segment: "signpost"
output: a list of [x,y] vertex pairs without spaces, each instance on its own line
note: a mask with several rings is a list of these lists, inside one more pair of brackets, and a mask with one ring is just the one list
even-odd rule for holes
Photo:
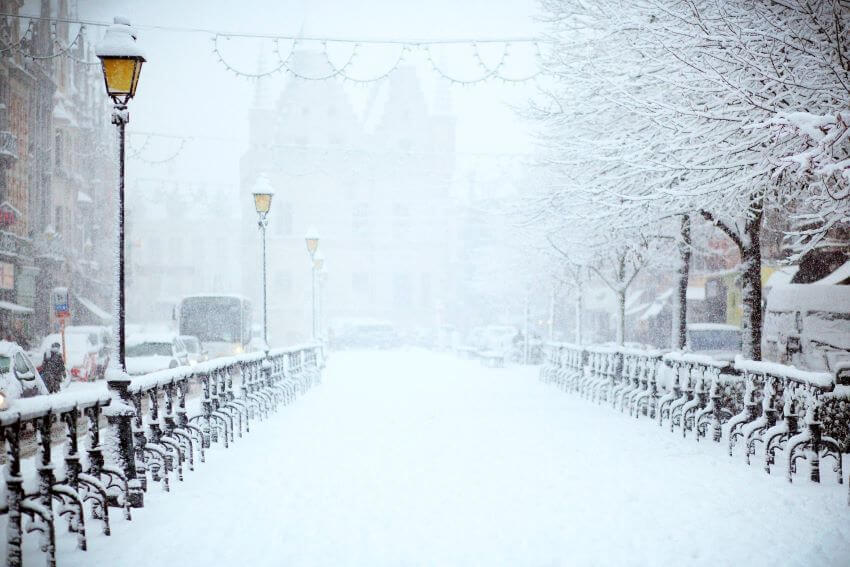
[[65,336],[65,329],[67,321],[70,317],[69,298],[68,289],[64,287],[58,287],[53,289],[53,301],[55,314],[59,321],[62,353],[63,361],[67,362],[67,356]]

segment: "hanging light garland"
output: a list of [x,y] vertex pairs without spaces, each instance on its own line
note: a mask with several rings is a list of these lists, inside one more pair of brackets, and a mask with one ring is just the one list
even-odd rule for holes
[[[324,81],[336,79],[357,84],[375,83],[384,80],[397,70],[412,53],[421,51],[432,71],[445,80],[458,85],[472,85],[486,82],[521,83],[534,80],[543,73],[540,46],[542,40],[532,37],[428,40],[360,39],[227,32],[200,28],[136,25],[136,29],[145,29],[183,33],[209,34],[215,59],[229,72],[246,79],[257,79],[284,73],[303,81]],[[99,65],[98,61],[82,60],[72,52],[84,36],[86,27],[107,27],[109,23],[72,18],[45,17],[0,13],[0,17],[8,17],[28,20],[27,28],[19,41],[0,50],[0,54],[14,51],[32,60],[46,60],[58,57],[66,57],[82,65]],[[222,51],[222,44],[235,39],[256,39],[272,41],[271,53],[277,61],[271,68],[254,72],[245,71],[228,59]],[[390,65],[380,72],[368,77],[359,76],[352,72],[360,48],[365,45],[398,48],[398,54]],[[462,77],[448,71],[434,60],[433,47],[465,47],[471,50],[471,60],[481,71],[476,77]],[[299,46],[318,45],[317,50],[325,57],[329,71],[316,76],[309,75],[291,65],[291,59]],[[56,52],[45,55],[36,55],[23,48],[28,38],[32,37],[34,29],[33,22],[47,19],[53,24],[51,33]],[[538,70],[530,75],[519,77],[507,75],[505,71],[513,47],[519,45],[531,46]],[[502,50],[494,66],[489,65],[484,61],[479,48],[483,44],[502,44]],[[75,24],[80,26],[74,39],[65,45],[59,40],[56,28],[57,23]],[[328,50],[329,44],[350,46],[349,56],[342,65],[335,64]],[[281,52],[281,42],[291,42],[289,53],[284,56]]]

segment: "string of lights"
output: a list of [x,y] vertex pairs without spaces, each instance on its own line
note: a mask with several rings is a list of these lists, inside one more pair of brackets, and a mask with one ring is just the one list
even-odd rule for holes
[[[181,33],[192,33],[209,35],[213,46],[212,51],[218,62],[229,72],[246,79],[257,79],[284,73],[297,79],[311,81],[324,81],[336,79],[357,84],[366,84],[385,80],[414,52],[422,52],[430,68],[443,79],[458,85],[472,85],[490,81],[499,81],[503,83],[522,83],[534,80],[542,73],[540,46],[544,40],[533,37],[417,39],[331,37],[224,31],[205,28],[136,24],[136,29]],[[0,17],[28,19],[28,27],[20,41],[3,48],[0,53],[14,50],[31,59],[42,60],[64,56],[84,65],[98,65],[98,62],[81,59],[74,54],[72,49],[84,35],[86,27],[107,27],[109,22],[73,18],[45,17],[31,15],[0,13]],[[277,61],[269,68],[252,72],[241,69],[222,52],[222,42],[228,42],[235,39],[269,40],[272,44],[271,52]],[[64,46],[54,35],[53,42],[58,48],[53,54],[35,55],[23,49],[27,34],[32,35],[33,21],[52,21],[54,29],[57,23],[76,24],[80,27],[73,41]],[[468,47],[472,52],[471,60],[480,71],[477,76],[465,77],[450,72],[436,62],[431,49],[437,47]],[[360,47],[365,46],[398,49],[398,55],[388,67],[368,77],[355,74],[354,65]],[[292,58],[298,47],[311,47],[324,55],[329,71],[316,75],[309,75],[292,64]],[[538,70],[530,75],[518,77],[507,74],[506,67],[515,46],[531,47]],[[501,53],[494,66],[488,65],[481,55],[479,45],[502,45]],[[349,57],[341,64],[335,64],[328,50],[329,44],[349,47]],[[283,42],[292,43],[288,53],[284,56],[280,50]]]
[[174,161],[184,150],[190,140],[189,138],[181,138],[179,141],[178,147],[169,155],[163,158],[155,159],[150,159],[142,156],[141,152],[128,156],[128,159],[134,159],[148,165],[162,165]]
[[33,31],[34,27],[34,22],[30,21],[27,25],[26,30],[21,35],[20,39],[16,43],[11,43],[7,46],[1,49],[0,50],[0,54],[15,51],[19,51],[20,47],[29,39]]

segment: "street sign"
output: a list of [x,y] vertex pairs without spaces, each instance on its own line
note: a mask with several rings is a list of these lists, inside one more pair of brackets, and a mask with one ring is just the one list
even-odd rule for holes
[[68,289],[64,287],[53,288],[52,297],[55,313],[57,317],[66,317],[70,316]]

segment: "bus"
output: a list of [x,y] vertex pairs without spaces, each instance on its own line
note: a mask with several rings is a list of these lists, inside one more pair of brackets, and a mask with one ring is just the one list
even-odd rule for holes
[[207,350],[210,358],[235,355],[246,351],[251,338],[251,303],[246,297],[234,294],[199,294],[183,297],[177,305],[176,317],[178,322],[179,335],[188,335],[197,337]]

